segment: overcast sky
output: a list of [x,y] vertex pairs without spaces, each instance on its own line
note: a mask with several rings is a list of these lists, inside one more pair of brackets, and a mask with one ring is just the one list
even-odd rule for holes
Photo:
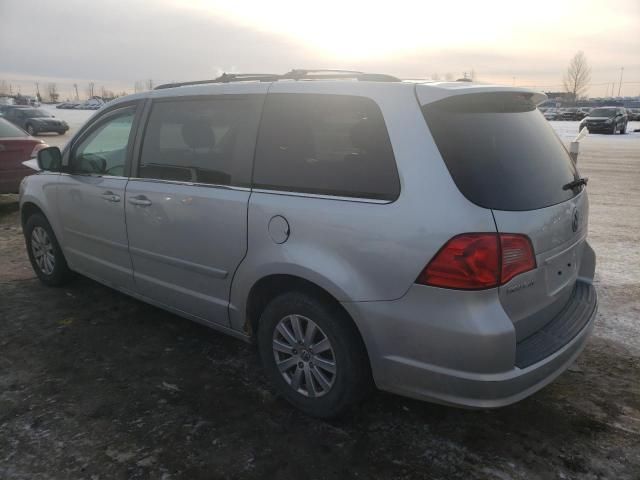
[[591,96],[604,96],[614,82],[617,95],[620,67],[625,67],[621,95],[640,95],[640,0],[592,1],[539,0],[532,2],[482,0],[439,2],[395,0],[386,2],[337,0],[308,1],[300,0],[272,1],[162,0],[0,0],[0,78],[19,86],[23,94],[33,93],[34,81],[56,81],[64,97],[69,96],[74,82],[78,82],[81,93],[89,80],[113,90],[132,89],[135,81],[152,78],[156,82],[209,78],[226,71],[282,73],[292,68],[345,68],[388,73],[407,78],[420,78],[451,73],[457,77],[473,69],[479,81],[534,86],[547,90],[560,90],[564,71],[572,55],[583,49],[592,68]]

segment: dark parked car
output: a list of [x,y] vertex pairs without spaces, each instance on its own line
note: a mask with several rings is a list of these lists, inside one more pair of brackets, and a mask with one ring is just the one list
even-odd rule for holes
[[570,107],[572,108],[568,108],[562,112],[561,117],[562,120],[573,120],[571,121],[581,120],[587,116],[587,113],[580,109],[575,107]]
[[630,121],[640,121],[640,108],[635,108],[631,109],[627,109],[628,119]]
[[20,105],[10,104],[12,105],[0,105],[0,116],[6,117],[9,111],[16,109],[18,109],[31,108],[31,107]]
[[36,156],[37,152],[42,149],[49,146],[41,140],[31,136],[21,129],[0,117],[0,194],[9,193],[17,193],[22,179],[35,171],[23,165],[22,162]]
[[35,108],[14,108],[4,114],[4,118],[28,132],[31,135],[36,135],[43,132],[55,132],[63,135],[69,128],[68,124],[64,121],[54,118],[54,116],[43,109]]
[[65,102],[56,106],[57,109],[72,109],[76,108],[79,104],[80,103],[74,102]]
[[591,132],[600,132],[614,134],[618,131],[622,134],[626,133],[628,118],[625,108],[621,107],[599,107],[593,109],[588,116],[583,119],[580,124],[579,130],[585,127]]

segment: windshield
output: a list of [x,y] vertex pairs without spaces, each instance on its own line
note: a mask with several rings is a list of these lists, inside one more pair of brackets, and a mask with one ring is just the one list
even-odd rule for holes
[[44,117],[51,117],[53,116],[44,110],[40,109],[22,109],[23,113],[25,117],[33,118]]
[[29,135],[19,128],[15,126],[9,122],[1,118],[0,119],[0,138],[19,137],[26,137]]
[[536,108],[530,93],[497,92],[453,96],[421,107],[425,118],[442,157],[458,189],[471,201],[485,208],[516,211],[539,209],[569,200],[578,193],[570,189],[566,190],[562,187],[578,178],[576,169],[565,148],[545,118]]
[[590,112],[590,116],[595,117],[611,117],[615,116],[616,111],[615,109],[601,108],[596,108]]

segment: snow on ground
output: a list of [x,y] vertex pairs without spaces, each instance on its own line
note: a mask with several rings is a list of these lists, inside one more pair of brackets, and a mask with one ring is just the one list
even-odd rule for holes
[[[589,177],[588,187],[590,206],[589,241],[597,253],[596,284],[599,297],[599,312],[594,335],[621,343],[635,355],[640,354],[640,251],[638,245],[638,236],[640,228],[640,132],[632,132],[640,126],[640,122],[629,122],[626,135],[589,134],[581,143],[578,164],[581,175]],[[569,143],[578,133],[578,122],[549,122],[564,142]]]

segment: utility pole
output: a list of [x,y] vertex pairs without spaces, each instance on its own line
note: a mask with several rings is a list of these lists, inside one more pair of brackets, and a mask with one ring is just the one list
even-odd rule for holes
[[623,75],[624,67],[621,67],[620,78],[619,82],[618,97],[620,97],[622,81]]
[[39,86],[39,82],[35,82],[37,96],[38,98],[40,97]]

